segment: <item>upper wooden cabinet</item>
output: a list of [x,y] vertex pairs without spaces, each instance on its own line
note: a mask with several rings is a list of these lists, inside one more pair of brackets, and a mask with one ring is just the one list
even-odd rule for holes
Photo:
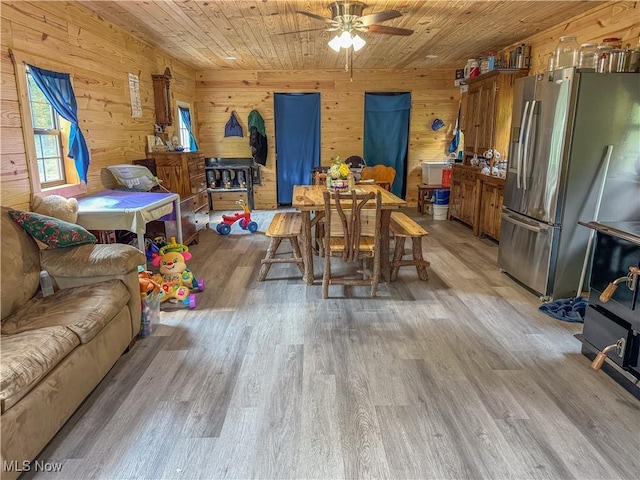
[[461,128],[464,133],[464,147],[465,157],[470,157],[476,154],[481,157],[488,149],[497,149],[502,156],[501,160],[506,160],[508,153],[509,139],[511,127],[511,119],[513,100],[513,88],[515,79],[525,76],[529,70],[516,69],[498,69],[465,81],[468,85],[468,91],[463,94],[462,102]]
[[152,75],[153,83],[156,123],[161,126],[169,126],[173,124],[173,114],[171,104],[171,98],[170,83],[172,76],[169,68],[167,67],[163,75]]

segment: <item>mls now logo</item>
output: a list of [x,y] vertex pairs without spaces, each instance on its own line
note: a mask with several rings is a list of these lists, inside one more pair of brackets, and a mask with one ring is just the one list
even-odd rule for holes
[[45,462],[36,460],[34,461],[16,461],[18,460],[9,461],[3,460],[2,469],[7,472],[20,472],[18,473],[34,471],[35,472],[60,472],[62,469],[62,463],[56,462]]

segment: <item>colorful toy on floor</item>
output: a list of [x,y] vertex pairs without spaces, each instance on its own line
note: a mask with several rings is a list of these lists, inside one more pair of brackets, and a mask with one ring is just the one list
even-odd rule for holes
[[142,338],[147,337],[152,334],[152,325],[158,322],[158,317],[160,308],[159,295],[161,291],[161,284],[154,280],[161,280],[160,275],[145,270],[141,265],[138,272],[141,297],[141,327],[138,336]]
[[159,267],[161,278],[161,289],[159,293],[160,302],[181,303],[195,309],[196,304],[195,295],[191,294],[191,290],[204,291],[204,279],[198,280],[187,267],[186,262],[192,258],[186,245],[176,243],[175,238],[171,237],[171,242],[160,249],[158,254],[154,254],[152,262],[154,266]]
[[[138,273],[139,278],[140,290],[141,294],[149,294],[153,293],[157,294],[160,292],[161,286],[162,277],[149,271],[143,270]],[[160,282],[157,281],[160,280]]]
[[241,199],[235,202],[243,208],[243,213],[237,212],[232,216],[222,215],[222,222],[216,226],[216,231],[222,235],[226,235],[230,233],[231,227],[235,222],[239,221],[239,224],[242,229],[247,230],[252,233],[256,232],[258,228],[258,224],[254,221],[251,220],[251,213],[248,206],[245,204],[244,200]]

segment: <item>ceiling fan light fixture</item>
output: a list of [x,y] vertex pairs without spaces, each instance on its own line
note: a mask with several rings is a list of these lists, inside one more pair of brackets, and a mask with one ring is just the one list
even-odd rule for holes
[[366,41],[357,34],[353,36],[352,43],[352,45],[355,52],[359,51],[366,43]]
[[339,38],[339,42],[341,47],[346,49],[352,46],[353,42],[351,35],[348,31],[343,31]]
[[341,45],[340,36],[336,35],[332,40],[328,42],[329,47],[333,49],[334,51],[339,52],[341,47]]

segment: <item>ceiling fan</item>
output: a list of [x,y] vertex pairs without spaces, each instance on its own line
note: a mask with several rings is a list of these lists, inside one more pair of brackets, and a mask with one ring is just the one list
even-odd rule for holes
[[325,27],[289,32],[283,34],[299,33],[303,32],[324,30],[330,32],[346,32],[350,33],[365,32],[381,34],[407,36],[413,34],[413,30],[401,28],[381,25],[376,24],[402,16],[400,12],[396,10],[388,10],[365,15],[362,14],[367,5],[358,1],[337,1],[327,5],[331,13],[331,18],[329,18],[305,11],[297,11],[297,13],[327,23]]

